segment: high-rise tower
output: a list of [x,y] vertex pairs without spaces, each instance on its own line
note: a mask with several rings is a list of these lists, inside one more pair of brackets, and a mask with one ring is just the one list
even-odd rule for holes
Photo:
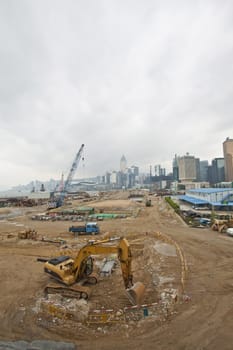
[[190,155],[187,153],[186,155],[178,158],[177,159],[178,164],[179,180],[184,181],[195,181],[197,178],[197,162],[195,157]]
[[223,143],[224,162],[225,172],[225,180],[228,182],[233,181],[233,139],[231,139],[228,137]]
[[214,158],[210,167],[209,168],[208,174],[209,176],[209,182],[212,184],[220,183],[225,181],[225,177],[224,162],[224,158]]
[[127,162],[125,157],[124,154],[121,158],[120,163],[120,170],[122,173],[126,173],[127,166]]
[[175,153],[175,157],[174,157],[172,165],[173,169],[173,180],[178,181],[179,179],[179,173],[178,162],[178,158],[176,154]]

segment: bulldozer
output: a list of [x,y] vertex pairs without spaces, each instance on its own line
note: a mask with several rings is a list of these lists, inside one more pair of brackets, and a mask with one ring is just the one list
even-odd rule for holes
[[59,282],[50,284],[45,287],[45,293],[48,294],[58,293],[66,297],[73,297],[81,299],[89,299],[92,290],[84,284],[96,284],[98,280],[98,275],[93,270],[94,265],[92,256],[102,254],[116,254],[120,263],[122,275],[127,297],[133,305],[141,305],[145,290],[145,286],[140,282],[133,283],[133,277],[131,268],[132,258],[131,250],[128,241],[124,238],[121,237],[117,238],[109,238],[101,240],[90,241],[78,251],[75,259],[69,256],[60,256],[46,261],[44,265],[44,271],[53,279]]

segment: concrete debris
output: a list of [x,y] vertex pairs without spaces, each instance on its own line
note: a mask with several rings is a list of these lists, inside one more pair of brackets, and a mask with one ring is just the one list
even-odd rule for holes
[[86,300],[82,299],[70,299],[62,297],[61,295],[51,294],[47,298],[43,298],[38,301],[33,309],[34,313],[41,314],[39,313],[50,315],[62,319],[72,319],[79,322],[83,322],[87,319],[89,311],[89,305]]
[[169,298],[172,299],[176,299],[177,294],[178,294],[176,289],[171,288],[169,289],[165,289],[161,294],[161,299],[164,300]]
[[159,276],[159,284],[161,285],[173,282],[174,281],[174,277]]
[[183,295],[183,301],[186,302],[187,302],[191,301],[191,297],[188,295]]
[[112,258],[108,258],[110,259],[105,259],[102,266],[100,270],[100,275],[103,276],[107,276],[111,275],[111,274],[113,270],[116,265],[116,260]]
[[50,243],[59,244],[57,245],[62,245],[66,244],[66,241],[64,239],[58,238],[53,239],[49,239],[43,236],[41,240],[43,242]]

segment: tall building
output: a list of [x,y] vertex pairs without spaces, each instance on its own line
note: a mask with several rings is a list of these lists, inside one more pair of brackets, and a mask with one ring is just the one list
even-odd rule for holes
[[118,182],[118,175],[116,171],[113,171],[110,175],[110,182],[111,184],[116,186]]
[[228,137],[223,143],[224,162],[225,164],[225,180],[228,182],[233,181],[233,139],[231,139]]
[[215,184],[220,183],[225,181],[225,175],[224,162],[224,158],[214,158],[210,167],[209,168],[209,181],[211,184]]
[[200,159],[199,158],[195,158],[196,166],[196,181],[200,181]]
[[159,165],[155,165],[154,168],[155,176],[160,176],[161,166]]
[[195,181],[197,178],[197,159],[193,156],[189,155],[189,153],[186,153],[186,155],[181,157],[177,158],[178,167],[179,175],[179,180],[182,181]]
[[155,165],[154,168],[155,176],[166,176],[166,169],[161,167],[161,165]]
[[139,176],[139,167],[137,166],[133,166],[135,165],[131,166],[132,174],[133,172],[134,176]]
[[122,173],[126,173],[127,166],[127,162],[125,157],[124,154],[121,158],[120,163],[120,170]]
[[175,155],[175,156],[173,160],[172,166],[173,172],[172,170],[173,174],[173,180],[178,181],[179,179],[179,173],[178,162],[178,158],[176,154]]
[[208,160],[202,160],[204,161],[200,161],[200,176],[199,181],[203,182],[208,181],[208,169],[209,163],[208,165]]

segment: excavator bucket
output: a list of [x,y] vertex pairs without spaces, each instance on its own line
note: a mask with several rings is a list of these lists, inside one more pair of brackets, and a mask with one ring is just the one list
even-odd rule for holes
[[126,292],[128,298],[133,305],[141,305],[144,295],[145,291],[145,287],[143,283],[139,282],[136,282],[132,287],[127,289]]

